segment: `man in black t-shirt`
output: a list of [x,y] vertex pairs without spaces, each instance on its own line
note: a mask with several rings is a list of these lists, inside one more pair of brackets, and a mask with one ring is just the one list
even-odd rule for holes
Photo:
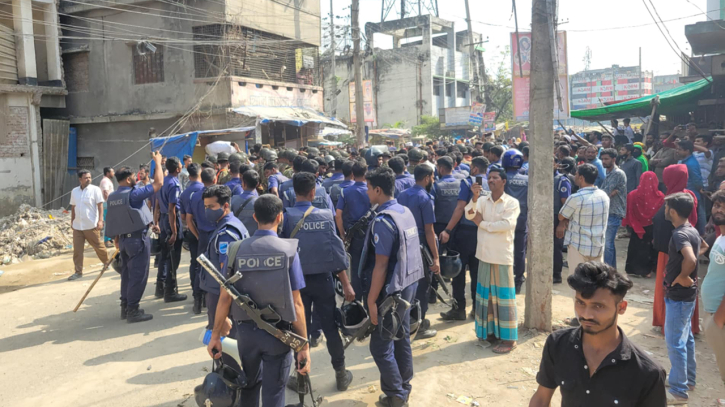
[[701,238],[697,230],[688,222],[688,218],[694,207],[694,201],[688,193],[676,193],[665,198],[665,216],[675,228],[669,243],[669,256],[664,277],[666,317],[664,330],[671,366],[669,377],[670,390],[667,396],[669,405],[684,404],[688,402],[688,390],[694,390],[696,383],[695,343],[691,327],[691,321],[696,303],[697,291],[697,256],[707,249],[707,245]]

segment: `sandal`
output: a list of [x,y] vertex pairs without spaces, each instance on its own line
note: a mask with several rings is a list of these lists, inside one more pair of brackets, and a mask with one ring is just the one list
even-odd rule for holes
[[517,348],[517,347],[516,343],[510,344],[508,344],[502,343],[492,348],[492,351],[497,354],[507,354]]

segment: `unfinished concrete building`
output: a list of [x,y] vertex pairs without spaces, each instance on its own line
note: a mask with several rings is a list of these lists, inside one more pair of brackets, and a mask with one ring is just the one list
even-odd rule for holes
[[[456,31],[455,23],[429,14],[397,20],[366,24],[367,49],[363,64],[363,80],[372,80],[372,115],[364,117],[369,127],[377,127],[402,121],[408,127],[419,124],[422,116],[438,116],[439,109],[452,107],[469,106],[471,93],[469,87],[473,74],[470,68],[468,31]],[[349,88],[354,84],[353,58],[351,54],[336,57],[337,89],[342,90],[337,94],[336,107],[332,105],[329,57],[322,60],[322,67],[325,78],[325,112],[329,114],[334,110],[338,119],[351,123],[351,104]],[[376,44],[392,41],[392,49],[382,49]],[[473,33],[474,42],[479,44],[482,35]]]

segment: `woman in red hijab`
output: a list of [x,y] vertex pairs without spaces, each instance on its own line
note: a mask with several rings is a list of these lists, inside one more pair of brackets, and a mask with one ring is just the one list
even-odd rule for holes
[[626,215],[621,225],[630,227],[633,231],[629,243],[625,270],[629,275],[649,278],[656,267],[657,259],[657,253],[653,247],[653,218],[664,202],[664,195],[658,188],[658,178],[654,172],[649,171],[641,174],[638,187],[628,194]]
[[[674,228],[672,224],[664,218],[664,205],[662,205],[653,218],[653,247],[658,252],[653,311],[653,323],[654,329],[661,333],[664,326],[665,318],[664,287],[664,279],[665,269],[668,259],[668,249]],[[695,209],[697,204],[697,198],[692,191],[685,189],[687,184],[688,172],[686,165],[682,164],[675,164],[665,168],[663,174],[663,182],[667,189],[667,196],[681,191],[689,194],[694,198]],[[692,331],[695,335],[700,332],[699,323],[699,304],[696,304],[692,322]],[[691,225],[697,225],[697,211],[693,210],[688,220]]]

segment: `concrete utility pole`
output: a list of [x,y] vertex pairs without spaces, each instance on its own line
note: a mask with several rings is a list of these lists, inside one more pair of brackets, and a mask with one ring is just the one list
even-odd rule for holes
[[334,13],[333,0],[330,0],[330,31],[331,41],[330,45],[331,55],[331,106],[332,104],[331,115],[336,118],[337,98],[337,84],[335,60],[336,58],[335,51],[336,53],[335,26]]
[[532,51],[530,97],[530,160],[528,206],[529,210],[528,221],[527,282],[525,308],[525,327],[551,331],[552,325],[553,241],[554,237],[553,218],[553,151],[554,145],[552,132],[554,104],[554,64],[551,47],[555,45],[552,18],[556,18],[550,11],[556,9],[556,0],[533,0],[532,11]]
[[365,143],[363,94],[362,77],[362,64],[360,52],[360,36],[359,17],[359,0],[352,0],[351,11],[351,17],[353,44],[353,58],[355,86],[355,101],[356,123],[356,136],[358,147],[363,147]]
[[401,0],[401,19],[405,18],[405,11],[406,13],[405,6],[405,0]]
[[[470,12],[469,1],[465,0],[466,17],[468,34],[469,56],[469,64],[470,84],[471,102],[476,101],[480,99],[480,88],[477,62],[475,54],[475,49]],[[487,105],[486,108],[488,109],[491,107]]]

